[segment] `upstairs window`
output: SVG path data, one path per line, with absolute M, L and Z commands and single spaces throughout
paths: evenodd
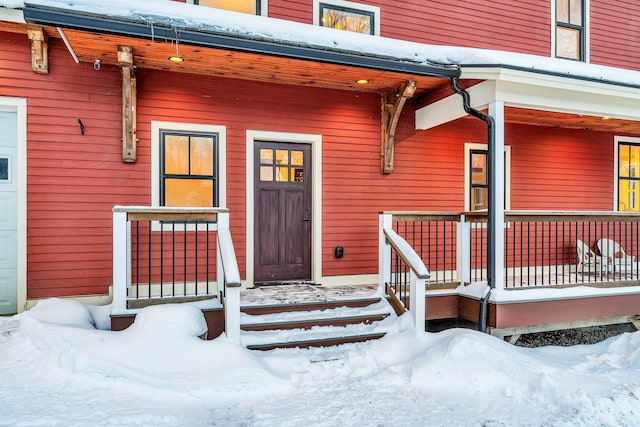
M 187 0 L 187 3 L 191 3 L 202 6 L 215 8 L 250 14 L 257 15 L 266 15 L 266 0 Z
M 585 0 L 556 0 L 555 23 L 555 57 L 570 59 L 581 61 L 585 61 Z
M 377 7 L 341 0 L 314 0 L 314 22 L 317 25 L 342 30 L 360 33 L 364 34 L 379 35 L 379 22 L 380 9 Z

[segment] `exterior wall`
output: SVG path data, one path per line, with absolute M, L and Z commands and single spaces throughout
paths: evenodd
M 591 25 L 590 29 L 591 57 L 591 62 L 616 67 L 640 70 L 640 40 L 636 35 L 640 26 L 640 3 L 634 0 L 612 1 L 599 1 L 591 0 Z
M 132 201 L 130 185 L 136 178 L 134 171 L 119 172 L 121 150 L 121 115 L 120 72 L 115 68 L 105 67 L 98 73 L 94 72 L 91 64 L 75 64 L 61 41 L 56 39 L 50 40 L 49 60 L 50 75 L 41 75 L 31 72 L 31 53 L 29 41 L 25 35 L 0 33 L 0 95 L 12 97 L 24 97 L 28 99 L 27 136 L 27 207 L 27 268 L 28 298 L 58 295 L 106 294 L 111 280 L 111 207 Z M 86 128 L 85 136 L 81 135 L 78 119 L 82 120 Z

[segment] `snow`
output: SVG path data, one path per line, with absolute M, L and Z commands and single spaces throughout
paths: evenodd
M 433 426 L 614 426 L 639 426 L 640 394 L 640 332 L 626 333 L 597 344 L 562 347 L 521 348 L 474 330 L 452 329 L 437 333 L 416 333 L 407 314 L 393 319 L 386 336 L 379 340 L 324 349 L 284 349 L 261 352 L 248 350 L 221 337 L 207 342 L 198 338 L 204 322 L 199 311 L 189 304 L 154 306 L 141 309 L 136 322 L 127 330 L 116 332 L 90 328 L 89 324 L 108 325 L 108 309 L 57 299 L 40 301 L 33 310 L 11 317 L 0 317 L 0 426 L 48 425 L 83 426 L 133 425 L 176 426 L 218 425 L 231 426 L 354 426 L 358 425 Z
M 356 33 L 272 18 L 257 16 L 163 0 L 112 0 L 108 2 L 96 0 L 31 0 L 24 3 L 18 0 L 0 0 L 0 7 L 21 8 L 26 3 L 46 7 L 60 8 L 89 14 L 142 22 L 150 26 L 162 25 L 174 29 L 177 37 L 184 28 L 236 37 L 365 55 L 390 58 L 397 60 L 427 64 L 453 64 L 471 68 L 477 66 L 510 66 L 522 69 L 625 85 L 640 86 L 640 72 L 576 61 L 503 51 L 452 46 L 431 45 Z

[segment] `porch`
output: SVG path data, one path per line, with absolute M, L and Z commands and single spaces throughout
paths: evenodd
M 236 254 L 229 230 L 229 212 L 225 209 L 190 209 L 115 207 L 114 212 L 114 290 L 112 329 L 124 329 L 132 322 L 136 312 L 146 305 L 170 302 L 191 302 L 201 306 L 209 326 L 209 339 L 225 331 L 228 337 L 239 342 L 244 316 L 300 311 L 315 312 L 315 318 L 305 325 L 298 323 L 297 327 L 309 329 L 339 317 L 352 319 L 349 323 L 376 324 L 364 332 L 360 329 L 353 337 L 370 338 L 384 334 L 384 329 L 376 326 L 383 319 L 409 310 L 417 328 L 424 330 L 425 320 L 460 319 L 476 323 L 484 330 L 501 337 L 540 331 L 632 322 L 637 325 L 640 312 L 640 273 L 636 259 L 640 232 L 637 215 L 607 212 L 505 212 L 504 263 L 500 281 L 492 288 L 488 286 L 487 216 L 481 213 L 467 214 L 424 212 L 384 212 L 379 216 L 379 283 L 347 287 L 330 287 L 307 285 L 285 285 L 286 293 L 274 287 L 242 289 Z M 596 246 L 603 238 L 617 242 L 626 254 L 609 254 Z M 393 313 L 385 307 L 377 312 L 372 308 L 381 302 L 392 304 Z M 591 252 L 581 256 L 579 242 L 583 242 Z M 291 322 L 291 316 L 280 315 L 279 324 Z M 348 314 L 335 312 L 340 307 L 352 308 Z M 254 324 L 272 322 L 262 318 L 252 320 Z M 374 317 L 362 317 L 363 312 Z

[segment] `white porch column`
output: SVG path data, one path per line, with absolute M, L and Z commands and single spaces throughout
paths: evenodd
M 492 231 L 494 239 L 495 254 L 489 254 L 494 266 L 494 276 L 493 278 L 496 289 L 504 289 L 504 227 L 505 223 L 504 218 L 505 194 L 505 159 L 504 152 L 505 148 L 504 137 L 504 101 L 494 101 L 488 104 L 489 110 L 489 114 L 494 120 L 495 130 L 495 145 L 494 167 L 490 172 L 493 176 L 494 187 L 488 190 L 494 192 L 493 205 L 489 206 L 489 210 L 494 212 L 495 227 Z
M 112 274 L 113 297 L 111 314 L 121 314 L 126 312 L 126 302 L 130 268 L 129 230 L 126 211 L 120 211 L 115 207 L 113 213 L 113 228 L 112 233 L 113 245 L 112 260 L 113 269 Z
M 385 289 L 386 291 L 385 283 L 390 282 L 391 280 L 391 246 L 387 241 L 384 231 L 385 228 L 392 229 L 392 214 L 380 213 L 379 216 L 379 286 L 378 291 L 381 295 L 385 295 Z
M 457 252 L 456 257 L 457 277 L 460 284 L 467 284 L 470 282 L 471 258 L 470 252 L 471 230 L 470 223 L 466 221 L 465 215 L 460 215 L 460 220 L 457 224 Z

